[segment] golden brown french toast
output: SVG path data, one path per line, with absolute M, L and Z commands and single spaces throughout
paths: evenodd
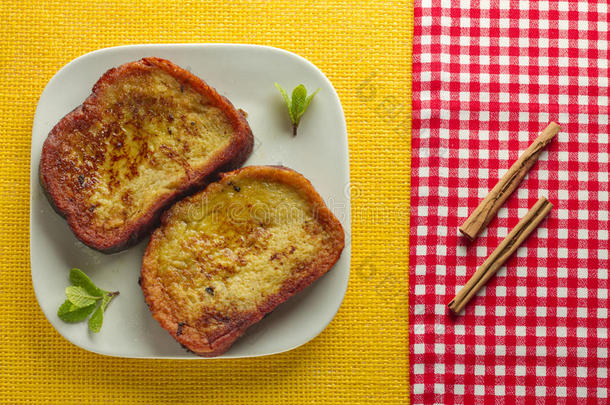
M 236 110 L 230 102 L 199 78 L 169 61 L 151 57 L 122 65 L 105 73 L 94 86 L 91 94 L 83 104 L 65 116 L 52 130 L 44 143 L 40 165 L 41 182 L 52 204 L 61 215 L 65 216 L 75 235 L 88 246 L 104 252 L 116 251 L 127 247 L 135 242 L 157 224 L 161 211 L 178 199 L 205 185 L 215 173 L 239 167 L 250 154 L 253 144 L 253 136 L 243 112 Z
M 344 234 L 342 226 L 307 179 L 295 171 L 283 167 L 253 166 L 223 174 L 220 181 L 209 184 L 205 190 L 177 203 L 163 214 L 160 227 L 153 233 L 144 256 L 140 282 L 147 303 L 154 317 L 181 344 L 198 355 L 209 357 L 222 354 L 251 326 L 280 304 L 309 285 L 332 268 L 339 258 L 344 246 Z

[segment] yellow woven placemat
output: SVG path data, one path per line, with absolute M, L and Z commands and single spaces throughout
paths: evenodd
M 365 3 L 271 2 L 148 2 L 112 1 L 77 3 L 22 0 L 0 2 L 0 104 L 2 115 L 0 134 L 0 396 L 2 403 L 202 403 L 403 403 L 408 401 L 408 242 L 410 159 L 410 107 L 412 8 L 410 2 Z M 168 43 L 172 42 L 224 42 L 263 44 L 283 48 L 302 55 L 321 68 L 337 89 L 345 111 L 349 135 L 352 193 L 352 263 L 350 283 L 343 305 L 333 322 L 317 339 L 289 353 L 255 359 L 200 361 L 136 360 L 104 357 L 77 348 L 59 336 L 40 311 L 31 284 L 29 257 L 29 176 L 31 127 L 36 104 L 45 84 L 59 68 L 77 56 L 102 47 L 136 43 Z

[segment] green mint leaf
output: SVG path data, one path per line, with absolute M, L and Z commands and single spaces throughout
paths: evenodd
M 304 114 L 312 100 L 314 96 L 318 93 L 320 89 L 317 89 L 315 92 L 308 96 L 305 100 L 304 105 L 300 114 L 297 118 L 298 118 L 299 122 L 301 117 Z
M 89 315 L 93 314 L 89 320 L 89 327 L 92 332 L 99 332 L 103 322 L 103 314 L 111 300 L 120 293 L 118 292 L 109 292 L 99 288 L 90 280 L 88 276 L 79 269 L 73 268 L 70 273 L 70 280 L 73 285 L 65 288 L 67 299 L 58 309 L 58 317 L 66 322 L 77 322 L 85 320 Z M 101 301 L 100 305 L 97 304 Z
M 301 117 L 304 111 L 303 110 L 305 102 L 307 95 L 307 90 L 302 84 L 294 88 L 292 95 L 292 118 L 293 124 L 298 125 Z
M 274 83 L 282 95 L 287 106 L 290 118 L 293 125 L 293 136 L 296 136 L 299 123 L 301 118 L 307 109 L 313 98 L 319 91 L 321 89 L 317 89 L 312 95 L 307 96 L 307 91 L 304 85 L 301 84 L 294 88 L 290 99 L 287 92 L 278 83 Z
M 294 121 L 292 113 L 292 104 L 290 99 L 285 89 L 283 88 L 276 82 L 275 84 L 274 82 L 275 87 L 279 90 L 283 98 L 288 109 L 289 114 L 291 121 L 295 122 Z
M 93 314 L 89 320 L 88 325 L 90 330 L 95 333 L 99 332 L 102 326 L 103 320 L 103 312 L 102 305 L 100 305 Z
M 58 317 L 65 322 L 69 322 L 71 323 L 83 321 L 85 319 L 92 313 L 95 308 L 95 304 L 84 307 L 81 308 L 77 307 L 68 300 L 66 300 L 59 308 L 58 313 Z
M 95 296 L 88 293 L 83 287 L 75 286 L 70 286 L 65 289 L 66 296 L 71 303 L 77 307 L 82 308 L 93 304 L 99 299 L 103 296 Z
M 86 290 L 89 295 L 96 296 L 102 296 L 106 292 L 102 290 L 95 285 L 86 274 L 79 269 L 73 268 L 70 272 L 70 279 L 71 283 L 75 286 L 81 287 Z

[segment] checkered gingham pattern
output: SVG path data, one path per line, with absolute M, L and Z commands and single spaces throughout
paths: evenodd
M 417 404 L 448 403 L 609 403 L 608 313 L 609 217 L 608 1 L 493 1 L 491 5 L 482 1 L 416 0 L 413 53 L 413 103 L 410 277 L 410 334 L 412 403 Z M 459 235 L 458 227 L 549 121 L 558 121 L 563 130 L 542 154 L 524 181 L 477 240 L 470 244 Z M 541 195 L 547 196 L 555 208 L 526 242 L 457 318 L 449 315 L 448 302 Z

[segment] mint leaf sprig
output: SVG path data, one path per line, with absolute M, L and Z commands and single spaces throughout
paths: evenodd
M 118 291 L 111 292 L 101 289 L 94 284 L 86 274 L 79 269 L 73 268 L 70 272 L 70 276 L 71 286 L 66 287 L 65 292 L 67 298 L 58 310 L 58 317 L 65 322 L 74 323 L 84 321 L 92 312 L 93 314 L 89 320 L 88 325 L 91 331 L 96 333 L 100 331 L 103 321 L 103 314 L 111 300 L 120 293 Z
M 307 97 L 307 91 L 304 85 L 301 84 L 294 88 L 291 97 L 289 97 L 287 91 L 276 82 L 275 86 L 280 92 L 283 97 L 288 109 L 289 115 L 293 125 L 293 136 L 297 136 L 297 129 L 301 118 L 307 109 L 313 98 L 319 91 L 321 89 L 318 89 Z

